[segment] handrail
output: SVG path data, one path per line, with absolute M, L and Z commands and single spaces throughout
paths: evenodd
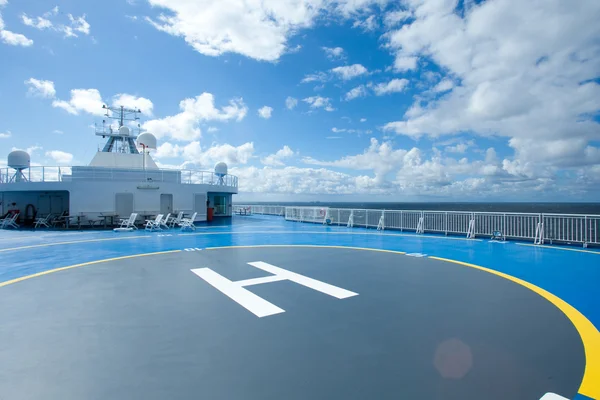
M 230 174 L 221 175 L 211 171 L 193 170 L 184 169 L 180 170 L 174 169 L 113 168 L 107 167 L 73 166 L 33 166 L 23 171 L 23 176 L 16 175 L 16 171 L 9 167 L 0 168 L 0 184 L 6 184 L 28 182 L 61 182 L 78 180 L 125 181 L 150 182 L 169 182 L 185 184 L 204 184 L 238 187 L 238 177 Z
M 384 229 L 388 230 L 413 231 L 418 233 L 459 234 L 469 238 L 482 237 L 494 237 L 499 231 L 503 238 L 533 241 L 537 244 L 552 243 L 582 244 L 585 248 L 589 245 L 600 245 L 600 215 L 584 214 L 538 213 L 459 211 L 429 210 L 394 210 L 338 208 L 307 206 L 292 206 L 234 205 L 234 211 L 248 208 L 256 214 L 284 215 L 286 220 L 321 224 L 325 220 L 334 225 Z

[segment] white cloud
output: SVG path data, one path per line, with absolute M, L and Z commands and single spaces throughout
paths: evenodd
M 48 80 L 39 80 L 34 78 L 30 78 L 24 82 L 28 87 L 28 93 L 31 95 L 40 97 L 45 98 L 55 98 L 56 92 L 53 82 Z
M 148 116 L 152 116 L 153 112 L 153 105 L 152 101 L 146 98 L 142 97 L 138 97 L 128 94 L 123 93 L 113 96 L 112 102 L 113 106 L 123 106 L 127 108 L 138 109 L 144 114 Z
M 0 132 L 0 139 L 7 139 L 11 137 L 12 135 L 11 131 L 6 131 L 4 132 Z
M 363 97 L 367 95 L 367 91 L 365 86 L 364 85 L 360 85 L 356 87 L 347 92 L 344 97 L 346 101 L 349 101 L 359 97 Z
M 58 164 L 69 164 L 72 162 L 73 158 L 73 154 L 66 152 L 58 150 L 52 150 L 45 152 L 46 156 L 51 158 L 52 160 Z
M 218 145 L 214 145 L 203 151 L 198 141 L 194 141 L 181 148 L 181 152 L 184 159 L 188 161 L 203 167 L 212 167 L 218 162 L 223 162 L 227 163 L 229 167 L 241 164 L 247 164 L 249 160 L 253 157 L 254 151 L 254 145 L 252 141 L 238 146 L 233 146 L 229 144 Z
M 258 114 L 261 118 L 265 119 L 269 119 L 272 115 L 273 108 L 268 106 L 263 106 L 258 110 Z
M 330 139 L 328 140 L 335 139 L 342 139 L 342 136 L 326 136 L 325 139 Z
M 449 153 L 457 153 L 461 154 L 465 153 L 468 149 L 474 147 L 475 145 L 474 140 L 469 140 L 471 141 L 457 143 L 456 145 L 444 147 L 446 148 L 443 150 Z
M 298 104 L 298 100 L 296 98 L 290 97 L 288 96 L 285 101 L 286 108 L 289 110 L 290 110 L 294 109 L 297 105 Z
M 53 130 L 52 133 L 61 135 L 65 133 L 61 130 Z
M 379 96 L 396 92 L 402 92 L 408 84 L 410 82 L 406 79 L 393 79 L 386 83 L 381 83 L 374 86 L 373 89 L 376 95 Z
M 41 17 L 37 17 L 31 18 L 26 15 L 27 14 L 22 14 L 21 17 L 22 22 L 26 25 L 41 30 L 48 29 L 52 27 L 53 25 L 51 21 L 49 19 Z
M 393 27 L 404 21 L 408 19 L 412 16 L 411 12 L 403 10 L 399 10 L 395 11 L 392 11 L 385 14 L 384 19 L 384 25 L 387 27 Z
M 313 96 L 303 99 L 303 101 L 309 104 L 312 109 L 318 108 L 322 108 L 326 111 L 330 112 L 336 110 L 332 107 L 331 103 L 331 99 L 319 96 Z
M 23 151 L 25 151 L 31 156 L 32 156 L 38 151 L 43 149 L 43 147 L 38 145 L 35 145 L 28 147 Z M 11 151 L 19 150 L 23 150 L 22 148 L 12 147 Z
M 206 130 L 210 133 L 214 133 L 220 130 L 217 127 L 211 126 Z
M 176 158 L 181 156 L 183 148 L 178 145 L 167 142 L 163 142 L 158 146 L 156 150 L 153 154 L 153 157 L 157 159 L 168 158 Z
M 25 36 L 5 29 L 5 23 L 0 12 L 0 40 L 4 43 L 10 45 L 27 47 L 33 45 L 33 40 L 29 39 Z M 0 0 L 0 7 L 4 6 L 9 3 L 5 0 Z
M 417 69 L 418 57 L 398 55 L 395 59 L 393 67 L 394 71 L 399 72 L 404 72 Z
M 148 0 L 151 6 L 169 11 L 156 17 L 147 19 L 155 28 L 177 37 L 181 37 L 198 52 L 210 56 L 216 56 L 226 53 L 236 53 L 259 60 L 268 61 L 275 61 L 288 51 L 288 39 L 302 29 L 312 27 L 318 17 L 326 13 L 339 17 L 348 18 L 357 12 L 365 10 L 373 4 L 383 5 L 387 1 L 379 0 L 284 0 L 251 1 L 227 0 L 214 1 L 209 0 Z
M 347 66 L 342 66 L 331 69 L 331 72 L 337 75 L 344 80 L 348 80 L 368 73 L 368 71 L 363 65 L 359 64 L 354 64 Z
M 85 14 L 79 17 L 73 17 L 73 15 L 69 14 L 68 13 L 68 17 L 71 23 L 72 30 L 82 33 L 86 35 L 89 35 L 90 31 L 90 25 L 85 19 Z
M 285 145 L 284 147 L 279 150 L 275 153 L 268 156 L 262 159 L 261 158 L 261 163 L 265 165 L 272 166 L 281 166 L 285 165 L 283 160 L 291 157 L 295 154 L 289 146 Z
M 361 118 L 360 121 L 362 123 L 366 122 L 368 120 L 365 118 Z
M 326 81 L 328 77 L 326 73 L 322 72 L 316 72 L 318 73 L 310 74 L 306 75 L 302 80 L 301 83 L 320 82 L 324 82 Z
M 100 116 L 104 115 L 104 111 L 101 107 L 105 104 L 102 100 L 100 93 L 97 89 L 74 89 L 70 91 L 71 99 L 67 101 L 57 99 L 53 101 L 52 106 L 54 107 L 61 108 L 71 114 L 76 115 L 83 111 L 93 115 Z
M 322 47 L 322 49 L 330 60 L 340 60 L 345 58 L 344 49 L 341 47 Z
M 439 92 L 452 90 L 440 98 L 418 99 L 402 119 L 385 124 L 385 130 L 410 136 L 454 134 L 467 131 L 486 136 L 492 135 L 506 137 L 515 152 L 514 158 L 505 160 L 504 171 L 518 175 L 549 179 L 557 167 L 579 164 L 596 165 L 592 142 L 597 139 L 599 124 L 593 117 L 600 109 L 600 86 L 596 81 L 600 67 L 600 26 L 597 21 L 600 10 L 600 1 L 582 1 L 575 7 L 566 7 L 560 2 L 507 0 L 482 2 L 469 8 L 463 17 L 454 12 L 455 1 L 413 0 L 406 3 L 415 17 L 413 21 L 386 35 L 387 44 L 398 59 L 421 58 L 433 63 L 447 75 L 433 90 Z M 460 86 L 452 87 L 448 79 L 460 82 Z M 552 21 L 552 29 L 548 29 L 548 21 Z
M 303 158 L 304 163 L 312 165 L 339 167 L 355 170 L 374 170 L 376 182 L 383 183 L 386 174 L 394 170 L 396 166 L 403 161 L 407 151 L 403 149 L 393 149 L 391 143 L 387 142 L 379 143 L 374 137 L 370 141 L 370 145 L 362 154 L 344 157 L 335 161 L 321 161 L 308 157 Z
M 454 86 L 454 82 L 450 79 L 444 79 L 438 83 L 433 89 L 434 92 L 440 92 L 438 93 L 445 92 L 451 90 Z
M 90 25 L 86 20 L 85 14 L 76 18 L 71 14 L 67 14 L 68 23 L 64 24 L 52 21 L 58 16 L 59 7 L 55 5 L 55 7 L 41 16 L 31 17 L 24 13 L 21 15 L 21 19 L 24 25 L 41 30 L 50 30 L 63 33 L 67 37 L 76 37 L 78 36 L 76 32 L 86 34 L 84 35 L 89 35 L 90 31 Z
M 375 15 L 374 14 L 361 21 L 359 20 L 358 20 L 353 23 L 353 28 L 360 28 L 365 31 L 371 31 L 375 30 L 379 26 Z
M 2 42 L 9 45 L 27 47 L 33 45 L 33 40 L 27 38 L 26 36 L 6 30 L 0 30 L 0 38 Z
M 361 177 L 356 177 L 351 175 L 322 168 L 302 168 L 289 166 L 282 168 L 274 168 L 267 166 L 260 168 L 252 167 L 239 167 L 230 169 L 231 173 L 239 177 L 240 185 L 239 189 L 241 193 L 280 193 L 297 195 L 302 194 L 349 194 L 364 193 L 363 186 L 359 184 Z
M 199 124 L 204 121 L 224 121 L 235 120 L 239 121 L 243 119 L 247 113 L 247 108 L 242 99 L 236 99 L 230 100 L 229 104 L 219 109 L 215 107 L 213 94 L 205 92 L 194 98 L 188 98 L 181 101 L 179 105 L 181 112 L 175 115 L 159 119 L 151 120 L 143 124 L 143 128 L 155 134 L 158 138 L 170 136 L 178 140 L 193 140 L 201 137 L 201 130 Z

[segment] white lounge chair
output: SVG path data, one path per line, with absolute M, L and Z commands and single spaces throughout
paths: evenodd
M 162 230 L 160 227 L 162 222 L 163 214 L 158 214 L 154 220 L 146 220 L 145 230 L 153 231 L 154 230 Z
M 137 213 L 132 213 L 129 218 L 125 219 L 121 219 L 119 228 L 126 229 L 132 228 L 137 230 L 137 228 L 135 225 L 136 220 L 138 215 Z
M 168 222 L 169 218 L 171 217 L 171 213 L 169 213 L 161 220 L 159 225 L 161 228 L 162 229 L 163 227 L 168 230 L 169 229 Z
M 172 216 L 171 221 L 167 222 L 170 226 L 172 228 L 176 225 L 180 225 L 183 218 L 183 212 L 179 212 L 177 216 L 178 217 L 173 217 Z
M 19 213 L 17 213 L 7 217 L 3 220 L 2 219 L 2 224 L 1 228 L 4 229 L 9 227 L 13 227 L 13 228 L 18 230 L 19 226 L 16 222 L 17 219 L 19 215 Z
M 196 228 L 194 224 L 195 219 L 197 215 L 197 212 L 195 212 L 192 216 L 191 218 L 184 218 L 182 219 L 180 224 L 181 230 L 185 230 L 186 228 L 190 228 L 191 230 L 195 230 Z
M 40 227 L 41 226 L 43 226 L 49 229 L 52 216 L 52 214 L 48 214 L 46 217 L 42 217 L 36 218 L 34 226 L 36 229 Z

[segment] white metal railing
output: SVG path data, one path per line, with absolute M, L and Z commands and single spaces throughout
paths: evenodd
M 411 231 L 419 233 L 459 234 L 470 238 L 481 237 L 491 237 L 496 232 L 500 232 L 502 237 L 523 240 L 531 240 L 538 244 L 549 243 L 567 243 L 589 245 L 600 245 L 600 215 L 522 213 L 443 211 L 388 210 L 315 207 L 285 207 L 285 219 L 292 221 L 323 223 L 326 218 L 328 223 L 341 226 L 373 228 L 390 230 Z
M 285 206 L 277 206 L 255 205 L 233 205 L 233 212 L 239 214 L 241 213 L 250 214 L 273 215 L 284 216 L 285 212 Z
M 112 168 L 81 166 L 82 167 L 60 166 L 33 166 L 23 171 L 23 178 L 15 176 L 16 171 L 11 168 L 0 168 L 0 183 L 31 182 L 58 182 L 78 180 L 107 180 L 157 182 L 175 182 L 183 184 L 205 184 L 238 187 L 238 178 L 233 175 L 220 175 L 210 171 L 158 169 Z

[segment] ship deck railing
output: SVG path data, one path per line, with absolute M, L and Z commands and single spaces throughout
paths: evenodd
M 490 212 L 460 211 L 393 210 L 314 207 L 263 205 L 233 205 L 234 214 L 239 214 L 241 209 L 250 214 L 279 215 L 290 221 L 304 222 L 354 227 L 373 228 L 380 230 L 412 231 L 418 233 L 429 233 L 449 235 L 464 235 L 468 238 L 484 237 L 532 241 L 536 244 L 551 244 L 556 243 L 600 246 L 600 215 L 544 213 Z
M 221 175 L 211 171 L 193 170 L 184 169 L 180 170 L 174 169 L 111 168 L 83 166 L 32 166 L 22 171 L 22 175 L 17 174 L 16 170 L 9 168 L 0 168 L 0 184 L 31 182 L 63 182 L 79 180 L 106 181 L 131 181 L 143 183 L 166 182 L 172 182 L 184 184 L 202 184 L 217 185 L 238 188 L 238 177 L 230 174 Z

